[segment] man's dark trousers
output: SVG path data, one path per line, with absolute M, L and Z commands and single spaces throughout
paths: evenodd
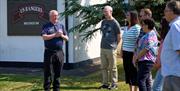
M 59 91 L 60 89 L 60 78 L 61 72 L 63 68 L 64 58 L 64 54 L 62 49 L 58 50 L 55 50 L 45 49 L 44 56 L 44 90 L 46 91 L 50 91 L 50 87 L 52 82 L 53 84 L 53 91 Z

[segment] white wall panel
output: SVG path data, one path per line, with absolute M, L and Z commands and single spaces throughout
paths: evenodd
M 7 36 L 7 0 L 0 0 L 0 34 L 0 61 L 4 61 L 21 62 L 43 62 L 43 49 L 44 51 L 43 43 L 44 45 L 42 38 L 39 36 Z M 63 4 L 62 0 L 57 0 L 58 2 L 58 11 L 62 12 L 64 9 L 64 2 Z M 60 22 L 64 23 L 64 21 L 62 21 Z

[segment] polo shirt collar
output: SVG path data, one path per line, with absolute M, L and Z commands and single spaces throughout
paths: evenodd
M 169 25 L 170 27 L 176 20 L 180 20 L 180 16 L 178 16 L 170 22 Z

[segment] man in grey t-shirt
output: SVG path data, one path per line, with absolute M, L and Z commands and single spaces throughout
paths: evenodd
M 117 47 L 117 45 L 119 41 L 118 37 L 119 37 L 120 32 L 120 28 L 119 24 L 115 19 L 109 20 L 106 19 L 102 21 L 101 27 L 102 35 L 101 44 L 101 48 L 108 49 L 116 49 Z
M 118 75 L 116 61 L 116 51 L 115 51 L 119 42 L 120 42 L 120 26 L 116 19 L 112 16 L 112 11 L 113 11 L 111 6 L 105 6 L 103 10 L 103 15 L 104 13 L 105 18 L 102 22 L 101 27 L 102 36 L 101 43 L 101 66 L 103 79 L 102 83 L 102 87 L 101 85 L 100 88 L 115 89 L 117 89 Z M 111 85 L 108 84 L 111 83 Z

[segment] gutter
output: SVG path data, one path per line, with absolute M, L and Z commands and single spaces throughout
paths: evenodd
M 69 44 L 68 41 L 66 41 L 65 46 L 65 56 L 66 54 L 65 60 L 66 60 L 64 64 L 64 69 L 70 69 L 69 58 L 69 47 L 68 49 Z M 67 32 L 68 36 L 69 34 L 69 30 L 68 32 L 69 26 L 68 28 L 69 23 L 68 20 L 68 16 L 65 16 L 65 28 Z M 65 11 L 67 9 L 68 1 L 69 0 L 65 0 Z

